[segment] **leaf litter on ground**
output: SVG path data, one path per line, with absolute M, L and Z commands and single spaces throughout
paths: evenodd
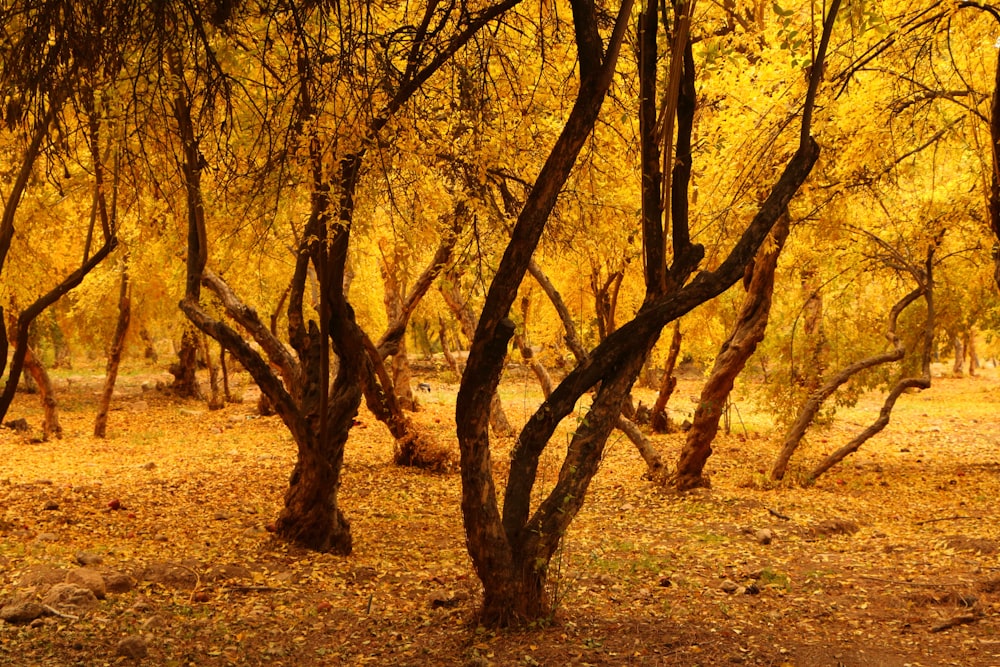
M 277 515 L 294 458 L 294 445 L 277 417 L 256 418 L 251 398 L 211 412 L 156 391 L 141 392 L 142 374 L 123 378 L 106 441 L 90 437 L 98 376 L 77 376 L 62 386 L 64 438 L 38 444 L 10 429 L 0 429 L 0 605 L 40 600 L 89 553 L 96 571 L 124 576 L 122 588 L 85 609 L 62 607 L 24 624 L 0 623 L 0 663 L 15 665 L 109 664 L 126 659 L 122 640 L 140 638 L 149 664 L 622 665 L 1000 665 L 1000 541 L 994 499 L 1000 495 L 1000 458 L 993 423 L 1000 394 L 996 369 L 987 369 L 976 378 L 937 377 L 931 390 L 903 397 L 887 430 L 810 487 L 801 487 L 793 478 L 857 432 L 877 412 L 881 398 L 872 395 L 807 436 L 785 483 L 772 484 L 764 478 L 780 438 L 750 403 L 739 405 L 743 421 L 718 440 L 707 468 L 713 487 L 677 496 L 642 479 L 645 465 L 625 438 L 613 434 L 586 504 L 554 559 L 550 593 L 559 604 L 553 622 L 524 631 L 491 631 L 473 623 L 480 588 L 463 545 L 459 477 L 395 467 L 389 434 L 364 410 L 348 444 L 341 500 L 355 535 L 355 553 L 348 558 L 312 553 L 276 541 L 264 528 Z M 457 448 L 451 424 L 456 388 L 437 377 L 415 420 L 443 444 Z M 540 397 L 528 378 L 513 377 L 501 390 L 511 418 L 527 419 Z M 571 419 L 539 467 L 541 487 L 554 483 Z M 41 418 L 36 397 L 21 395 L 11 413 L 37 426 Z M 652 437 L 668 461 L 678 455 L 684 434 Z M 499 476 L 511 442 L 499 440 L 495 460 Z M 683 381 L 677 396 L 697 394 L 697 382 Z

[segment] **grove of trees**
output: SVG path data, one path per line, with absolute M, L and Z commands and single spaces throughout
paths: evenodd
M 710 483 L 703 471 L 732 393 L 748 373 L 779 422 L 786 426 L 769 476 L 813 480 L 884 428 L 904 392 L 930 387 L 930 362 L 941 349 L 971 374 L 987 350 L 974 347 L 996 324 L 1000 261 L 1000 9 L 978 2 L 692 0 L 665 2 L 476 0 L 393 3 L 263 0 L 22 0 L 0 2 L 0 348 L 0 420 L 5 419 L 26 370 L 47 399 L 46 436 L 59 434 L 55 402 L 44 372 L 68 343 L 108 353 L 104 408 L 95 432 L 101 437 L 124 342 L 152 357 L 156 339 L 171 338 L 181 349 L 174 371 L 179 389 L 221 407 L 232 362 L 248 372 L 293 439 L 297 457 L 274 529 L 281 538 L 311 549 L 349 555 L 355 535 L 338 495 L 348 439 L 363 400 L 395 443 L 396 463 L 444 469 L 456 458 L 408 416 L 419 405 L 407 363 L 409 351 L 442 352 L 460 377 L 454 426 L 468 551 L 484 589 L 482 621 L 491 625 L 519 625 L 548 617 L 549 563 L 584 502 L 612 431 L 619 428 L 641 449 L 653 482 L 682 490 Z M 653 425 L 669 429 L 671 375 L 680 357 L 705 363 L 707 375 L 679 461 L 666 462 L 642 432 L 630 392 L 639 380 L 661 389 Z M 812 470 L 796 468 L 794 450 L 816 420 L 873 388 L 887 395 L 878 420 Z M 546 397 L 519 429 L 506 419 L 497 388 L 510 361 L 530 365 Z M 560 442 L 555 431 L 584 403 L 587 413 L 565 445 L 557 480 L 539 480 L 539 460 Z M 209 362 L 213 386 L 205 393 L 192 371 L 198 356 Z M 508 470 L 493 459 L 496 438 L 514 439 Z

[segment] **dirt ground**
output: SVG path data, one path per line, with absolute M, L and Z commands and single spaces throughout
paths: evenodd
M 127 665 L 132 654 L 148 665 L 733 665 L 860 666 L 1000 665 L 1000 538 L 995 501 L 1000 495 L 1000 454 L 996 421 L 1000 384 L 994 368 L 974 378 L 936 377 L 931 390 L 902 397 L 888 429 L 813 486 L 765 481 L 779 439 L 745 392 L 730 434 L 720 437 L 709 465 L 713 488 L 678 496 L 642 480 L 643 463 L 625 437 L 614 434 L 587 503 L 552 566 L 551 585 L 559 610 L 545 627 L 519 631 L 487 631 L 473 622 L 481 590 L 465 550 L 459 508 L 459 477 L 393 467 L 388 432 L 363 411 L 349 443 L 341 503 L 352 524 L 355 552 L 347 558 L 305 552 L 277 542 L 264 528 L 277 515 L 294 458 L 292 442 L 277 417 L 255 417 L 252 388 L 236 386 L 246 400 L 212 413 L 198 402 L 178 402 L 154 385 L 170 378 L 145 370 L 122 378 L 106 441 L 91 437 L 100 374 L 71 371 L 56 375 L 64 434 L 60 440 L 36 442 L 41 419 L 37 396 L 21 395 L 6 419 L 27 418 L 30 434 L 0 428 L 0 606 L 38 601 L 50 609 L 30 623 L 0 623 L 0 665 Z M 873 421 L 881 401 L 873 395 L 840 415 L 831 427 L 811 434 L 793 462 L 792 477 Z M 429 376 L 417 422 L 451 447 L 455 386 Z M 526 378 L 507 381 L 501 392 L 511 420 L 523 422 L 539 399 L 537 389 Z M 105 598 L 55 601 L 52 590 L 60 582 L 85 580 L 80 561 L 107 583 Z M 680 418 L 693 409 L 698 383 L 684 380 L 672 402 Z M 543 485 L 554 481 L 565 430 L 553 444 L 540 474 Z M 683 435 L 654 437 L 667 461 L 676 459 Z M 494 457 L 500 477 L 510 443 L 500 441 Z

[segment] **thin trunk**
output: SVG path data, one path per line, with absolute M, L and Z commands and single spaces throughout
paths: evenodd
M 228 368 L 226 358 L 226 349 L 220 345 L 219 360 L 219 364 L 221 371 L 224 397 L 224 401 L 228 403 L 232 401 L 229 382 Z
M 802 368 L 793 372 L 799 379 L 807 395 L 816 391 L 819 387 L 826 370 L 824 358 L 827 342 L 823 321 L 823 302 L 821 288 L 817 272 L 813 270 L 802 271 L 801 282 L 802 290 L 805 294 L 805 303 L 803 307 L 804 323 L 803 330 L 805 337 L 806 351 Z
M 917 267 L 910 267 L 911 273 L 918 279 L 920 292 L 924 299 L 926 308 L 925 319 L 922 332 L 922 343 L 918 349 L 921 357 L 921 377 L 905 377 L 897 381 L 886 398 L 876 421 L 848 443 L 831 454 L 812 470 L 809 476 L 811 482 L 845 458 L 859 449 L 862 444 L 881 431 L 888 425 L 893 407 L 900 396 L 906 391 L 912 389 L 927 389 L 931 387 L 930 358 L 933 344 L 935 316 L 934 299 L 933 257 L 937 248 L 936 244 L 928 248 L 925 262 L 922 271 Z M 901 346 L 898 342 L 893 340 L 894 345 Z
M 439 340 L 445 360 L 449 367 L 455 375 L 456 378 L 460 378 L 463 370 L 458 361 L 452 352 L 447 341 L 447 326 L 442 316 L 439 320 Z
M 994 235 L 992 257 L 994 264 L 994 282 L 1000 289 L 1000 53 L 998 53 L 995 65 L 994 82 L 990 114 L 990 153 L 991 175 L 989 184 L 988 213 L 990 227 Z
M 120 363 L 124 348 L 126 335 L 131 321 L 131 307 L 129 278 L 126 266 L 123 262 L 118 309 L 118 317 L 108 356 L 105 381 L 98 408 L 94 429 L 94 436 L 100 438 L 106 438 L 107 421 Z
M 654 432 L 667 434 L 670 430 L 670 421 L 666 411 L 666 407 L 677 384 L 677 379 L 674 373 L 681 346 L 682 336 L 679 319 L 674 324 L 673 332 L 667 358 L 664 367 L 663 376 L 657 397 L 651 412 L 651 421 Z
M 528 325 L 528 318 L 530 310 L 530 297 L 524 296 L 521 301 L 522 331 L 514 334 L 514 341 L 524 361 L 531 369 L 541 387 L 543 394 L 546 398 L 551 394 L 553 387 L 553 382 L 546 368 L 536 356 L 528 341 L 527 335 Z
M 752 274 L 734 329 L 720 350 L 711 373 L 702 390 L 692 424 L 679 458 L 674 484 L 679 491 L 710 485 L 703 473 L 705 464 L 712 452 L 711 446 L 718 431 L 719 423 L 737 377 L 764 337 L 769 317 L 774 285 L 774 274 L 779 256 L 789 232 L 789 218 L 786 211 L 774 226 L 773 241 L 758 257 L 756 262 L 748 269 Z
M 38 389 L 39 398 L 43 408 L 43 439 L 48 440 L 53 437 L 61 439 L 62 429 L 59 420 L 58 410 L 53 387 L 50 379 L 44 367 L 34 354 L 30 347 L 26 347 L 26 352 L 24 358 L 24 368 L 31 375 Z
M 782 447 L 770 473 L 771 479 L 780 481 L 784 476 L 790 459 L 805 433 L 818 414 L 823 404 L 836 390 L 861 371 L 880 365 L 900 360 L 905 356 L 905 349 L 899 344 L 896 332 L 898 318 L 902 311 L 919 298 L 923 292 L 923 288 L 919 287 L 899 300 L 890 311 L 886 333 L 886 337 L 892 346 L 891 350 L 859 361 L 846 367 L 811 394 L 801 408 L 795 421 L 786 435 Z
M 408 361 L 406 347 L 405 326 L 401 326 L 399 335 L 395 338 L 391 355 L 392 387 L 402 409 L 412 411 L 417 410 L 417 403 L 412 390 L 412 376 Z M 384 288 L 383 301 L 387 317 L 390 323 L 403 320 L 403 310 L 404 306 L 402 292 L 406 290 L 398 274 L 400 264 L 398 254 L 394 252 L 391 259 L 383 248 L 380 269 Z
M 139 329 L 139 337 L 143 344 L 143 357 L 154 364 L 158 364 L 158 357 L 153 340 L 148 330 L 143 325 Z
M 954 354 L 954 358 L 952 371 L 955 376 L 962 376 L 964 370 L 965 348 L 961 334 L 956 333 L 952 335 L 952 343 Z
M 564 339 L 578 363 L 584 363 L 589 357 L 581 342 L 570 312 L 557 289 L 534 259 L 528 264 L 528 271 L 543 289 L 557 313 L 563 325 L 565 334 Z M 626 413 L 626 406 L 630 406 L 630 397 L 627 396 L 623 403 L 623 409 L 614 426 L 628 437 L 646 463 L 649 478 L 660 483 L 665 477 L 666 467 L 652 443 Z M 545 397 L 548 398 L 552 391 L 551 382 Z
M 219 371 L 212 359 L 208 335 L 203 334 L 201 338 L 203 347 L 203 353 L 206 365 L 209 372 L 210 386 L 210 396 L 208 400 L 208 408 L 213 411 L 221 409 L 225 407 L 225 400 L 223 396 L 219 380 Z

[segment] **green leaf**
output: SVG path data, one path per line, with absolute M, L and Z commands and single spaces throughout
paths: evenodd
M 794 10 L 786 10 L 781 7 L 776 2 L 772 2 L 772 7 L 775 14 L 779 16 L 786 17 L 790 16 L 794 14 Z

